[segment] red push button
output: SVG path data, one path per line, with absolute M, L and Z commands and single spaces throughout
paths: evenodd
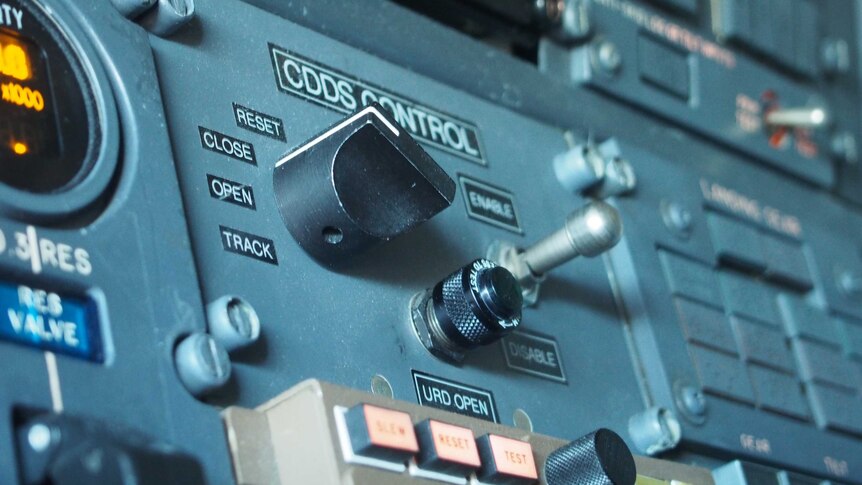
M 539 479 L 531 445 L 525 442 L 497 435 L 489 434 L 478 438 L 477 443 L 483 465 L 478 475 L 480 480 L 487 483 L 506 485 L 528 485 L 533 484 Z
M 360 404 L 352 408 L 345 413 L 345 422 L 354 454 L 361 456 L 386 460 L 404 462 L 419 451 L 418 443 L 414 430 L 412 420 L 409 414 L 402 412 L 366 404 Z
M 456 474 L 465 476 L 480 467 L 481 463 L 475 439 L 471 429 L 457 426 L 434 420 L 426 420 L 415 427 L 421 446 L 421 450 L 417 458 L 417 463 L 421 468 L 444 473 Z

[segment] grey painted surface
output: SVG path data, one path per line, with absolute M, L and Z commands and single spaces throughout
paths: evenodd
M 122 18 L 105 2 L 46 1 L 62 16 L 80 24 L 85 38 L 99 53 L 120 118 L 122 155 L 110 203 L 82 226 L 38 228 L 39 235 L 89 249 L 95 271 L 85 278 L 47 270 L 36 278 L 24 262 L 0 257 L 4 280 L 103 292 L 114 354 L 105 366 L 57 356 L 65 412 L 94 417 L 116 427 L 129 426 L 198 456 L 211 483 L 230 483 L 231 471 L 219 416 L 222 405 L 256 406 L 309 376 L 367 390 L 374 374 L 386 376 L 399 400 L 416 401 L 411 369 L 491 390 L 503 423 L 511 425 L 514 409 L 527 410 L 537 432 L 573 439 L 603 425 L 625 434 L 629 417 L 654 404 L 675 409 L 672 387 L 680 380 L 699 386 L 655 248 L 660 247 L 715 267 L 714 247 L 707 230 L 700 180 L 707 179 L 799 219 L 815 287 L 804 295 L 812 304 L 841 319 L 862 319 L 862 304 L 842 296 L 833 281 L 836 268 L 861 270 L 862 220 L 856 210 L 823 191 L 756 164 L 743 155 L 587 89 L 541 74 L 536 67 L 511 59 L 385 2 L 253 2 L 273 8 L 280 17 L 235 0 L 197 0 L 198 17 L 172 38 L 156 39 Z M 299 248 L 284 226 L 273 199 L 272 172 L 277 160 L 345 115 L 277 90 L 268 42 L 478 125 L 489 165 L 484 167 L 427 145 L 426 150 L 453 177 L 460 173 L 513 192 L 524 232 L 521 236 L 468 218 L 460 192 L 452 206 L 420 228 L 359 258 L 338 273 L 317 265 Z M 565 192 L 553 176 L 552 158 L 567 148 L 564 131 L 615 137 L 640 178 L 636 193 L 615 201 L 627 225 L 624 242 L 607 258 L 575 260 L 549 275 L 537 306 L 524 311 L 524 328 L 556 338 L 568 381 L 565 385 L 508 369 L 499 344 L 472 353 L 460 368 L 441 362 L 429 355 L 411 332 L 406 309 L 411 296 L 483 253 L 498 238 L 526 245 L 555 230 L 584 199 Z M 804 421 L 711 394 L 704 423 L 683 422 L 683 447 L 678 459 L 713 465 L 733 456 L 826 476 L 824 457 L 848 461 L 852 481 L 862 482 L 862 445 L 856 435 L 819 429 L 815 415 Z M 179 336 L 205 328 L 204 305 L 224 295 L 238 295 L 253 305 L 262 322 L 260 341 L 232 355 L 234 375 L 225 389 L 200 403 L 187 394 L 174 373 L 171 353 Z M 0 406 L 9 417 L 13 408 L 51 409 L 51 400 L 44 354 L 0 341 L 5 369 L 0 374 Z M 280 263 L 276 266 L 223 251 L 219 225 L 273 239 Z M 200 147 L 199 125 L 253 143 L 258 165 L 243 163 Z M 233 102 L 284 120 L 287 142 L 239 129 L 232 115 Z M 213 199 L 206 188 L 208 173 L 249 185 L 254 189 L 256 210 Z M 662 199 L 684 204 L 695 217 L 691 237 L 681 240 L 665 228 L 659 211 Z M 14 455 L 0 452 L 0 483 L 15 483 Z M 742 435 L 770 440 L 770 453 L 747 450 Z M 623 322 L 607 275 L 612 268 L 628 318 Z M 24 229 L 26 222 L 2 219 L 0 229 L 7 235 Z M 0 443 L 11 443 L 10 419 L 0 420 Z M 777 283 L 770 289 L 800 293 Z

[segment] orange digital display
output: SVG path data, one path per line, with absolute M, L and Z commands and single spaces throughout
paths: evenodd
M 28 47 L 16 37 L 0 33 L 0 74 L 10 77 L 19 81 L 25 81 L 31 79 L 33 75 L 31 57 Z

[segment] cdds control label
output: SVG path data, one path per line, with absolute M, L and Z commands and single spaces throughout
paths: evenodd
M 351 113 L 376 102 L 390 112 L 400 125 L 419 141 L 459 156 L 467 160 L 483 165 L 487 164 L 479 131 L 477 125 L 423 105 L 413 100 L 391 92 L 271 44 L 270 51 L 279 90 L 311 101 L 343 113 Z

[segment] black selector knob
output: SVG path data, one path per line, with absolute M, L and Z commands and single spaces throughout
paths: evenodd
M 547 458 L 544 471 L 548 485 L 635 485 L 637 473 L 633 455 L 621 437 L 611 430 L 602 428 L 574 441 L 550 454 Z
M 389 240 L 418 226 L 452 204 L 456 189 L 455 182 L 381 106 L 372 104 L 312 139 L 277 162 L 274 174 L 274 191 L 282 218 L 291 234 L 308 254 L 324 264 L 332 264 L 351 257 L 379 243 Z
M 489 260 L 478 259 L 451 274 L 435 286 L 432 291 L 431 301 L 433 317 L 439 330 L 451 344 L 461 349 L 470 349 L 496 341 L 519 326 L 523 304 L 522 289 L 516 278 L 506 269 Z

